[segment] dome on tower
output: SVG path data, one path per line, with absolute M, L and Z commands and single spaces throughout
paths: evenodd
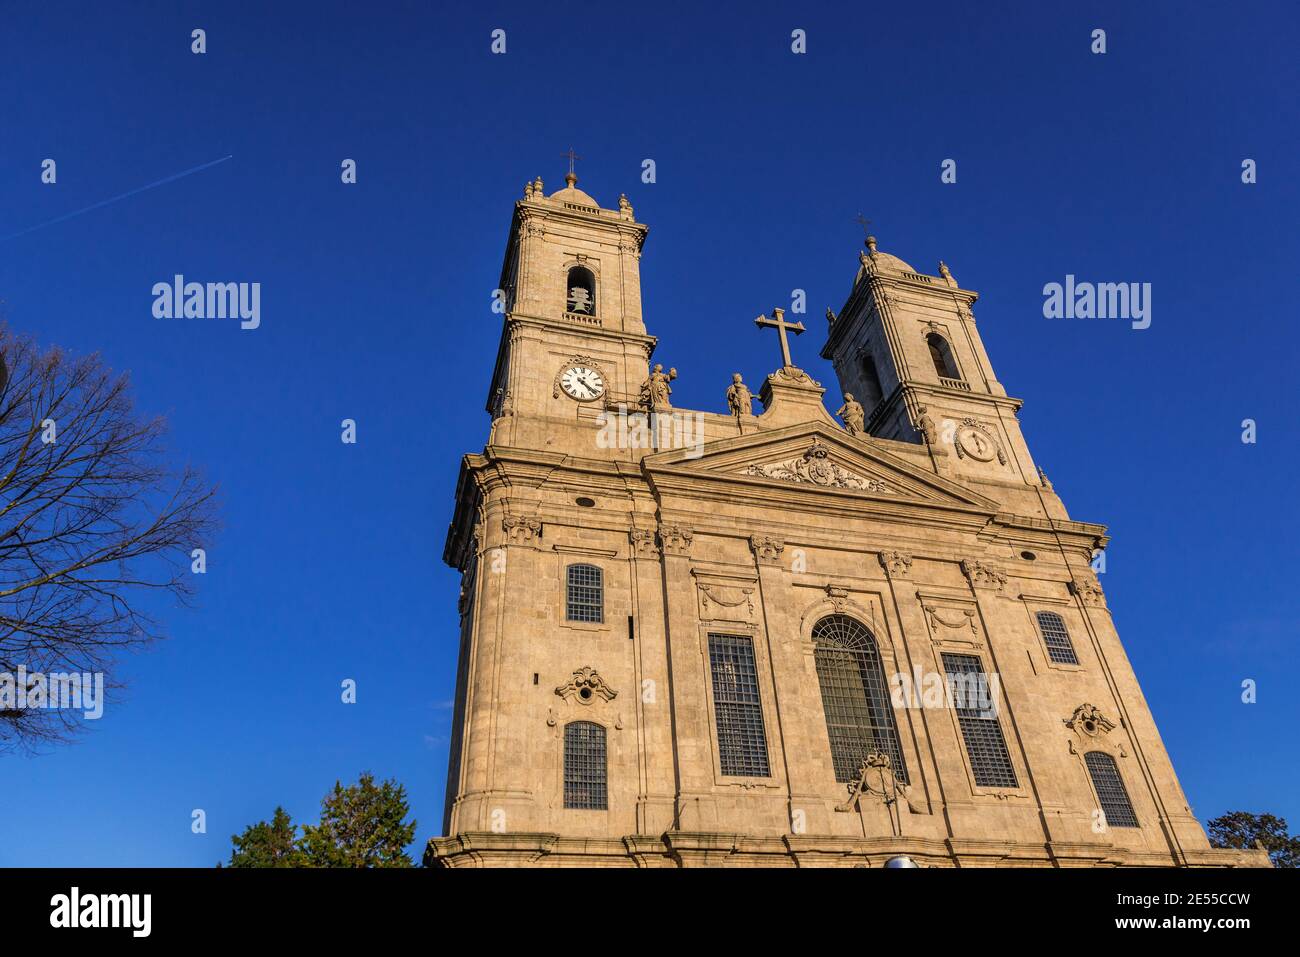
M 576 187 L 577 175 L 570 173 L 565 176 L 566 187 L 551 194 L 547 199 L 564 203 L 568 203 L 600 209 L 600 204 L 590 195 Z

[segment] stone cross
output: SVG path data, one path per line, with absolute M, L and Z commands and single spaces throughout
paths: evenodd
M 779 337 L 783 364 L 782 368 L 794 366 L 791 357 L 787 335 L 787 330 L 797 335 L 805 331 L 802 322 L 786 323 L 783 318 L 785 311 L 779 308 L 773 308 L 773 318 L 769 319 L 766 315 L 762 315 L 755 320 L 756 325 L 762 328 L 768 327 L 777 329 Z

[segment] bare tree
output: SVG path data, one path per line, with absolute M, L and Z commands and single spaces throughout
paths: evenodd
M 173 471 L 165 460 L 165 421 L 136 414 L 126 375 L 113 373 L 97 354 L 73 358 L 56 348 L 42 351 L 30 337 L 16 337 L 0 325 L 0 362 L 7 375 L 0 396 L 0 674 L 98 672 L 109 675 L 119 652 L 164 636 L 151 595 L 170 596 L 187 605 L 192 593 L 191 554 L 205 547 L 215 526 L 214 490 L 193 470 Z M 0 711 L 0 751 L 68 738 L 83 718 L 77 711 L 10 706 Z

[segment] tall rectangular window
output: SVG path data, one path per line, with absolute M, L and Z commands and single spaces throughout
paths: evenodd
M 1117 827 L 1138 827 L 1139 825 L 1114 758 L 1106 752 L 1086 752 L 1084 758 L 1108 826 Z
M 1053 612 L 1039 611 L 1036 616 L 1051 661 L 1055 663 L 1076 665 L 1079 663 L 1063 619 L 1060 615 Z
M 593 722 L 575 721 L 564 726 L 564 808 L 607 810 L 606 732 L 604 727 Z
M 1018 783 L 996 714 L 990 709 L 970 706 L 976 702 L 969 700 L 969 690 L 978 687 L 988 690 L 988 684 L 979 656 L 959 654 L 942 654 L 942 660 L 950 687 L 961 693 L 956 699 L 958 720 L 970 761 L 976 785 L 982 787 L 1017 787 Z
M 766 741 L 753 647 L 750 637 L 710 633 L 708 640 L 721 771 L 724 775 L 766 777 L 770 775 Z
M 600 567 L 587 564 L 576 564 L 567 566 L 566 619 L 571 621 L 603 623 L 603 576 Z

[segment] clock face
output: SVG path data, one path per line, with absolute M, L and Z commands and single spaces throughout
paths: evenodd
M 560 378 L 560 384 L 564 391 L 572 398 L 579 401 L 592 401 L 601 397 L 605 391 L 605 384 L 603 378 L 599 372 L 587 366 L 574 366 L 564 371 Z
M 961 446 L 961 450 L 977 461 L 990 461 L 994 456 L 996 450 L 990 438 L 979 430 L 969 427 L 965 427 L 959 430 L 956 437 Z

